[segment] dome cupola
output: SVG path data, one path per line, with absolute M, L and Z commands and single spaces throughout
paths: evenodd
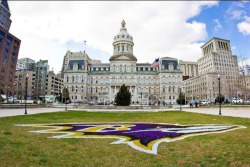
M 133 48 L 134 44 L 133 41 L 133 37 L 127 32 L 127 28 L 125 27 L 126 23 L 124 20 L 121 23 L 121 25 L 120 32 L 115 36 L 113 41 L 114 51 L 113 50 L 114 55 L 120 54 L 123 53 L 123 54 L 126 53 L 133 54 Z

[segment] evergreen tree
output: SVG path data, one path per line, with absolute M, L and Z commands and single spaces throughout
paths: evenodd
M 63 102 L 64 104 L 66 99 L 66 101 L 71 99 L 69 97 L 69 92 L 67 88 L 64 87 L 62 94 L 63 98 Z M 60 95 L 61 97 L 61 94 Z
M 129 106 L 131 101 L 131 94 L 127 88 L 126 88 L 125 84 L 123 84 L 120 89 L 118 93 L 116 94 L 115 101 L 116 105 L 121 106 Z
M 224 102 L 225 98 L 224 95 L 220 94 L 220 99 L 218 95 L 215 100 L 216 100 L 216 102 L 220 102 L 220 103 Z M 219 100 L 220 100 L 221 101 L 219 101 Z
M 181 93 L 180 93 L 177 100 L 177 104 L 180 104 L 180 102 L 183 102 L 181 103 L 183 106 L 185 103 L 185 94 Z M 181 100 L 180 101 L 180 99 L 181 99 Z

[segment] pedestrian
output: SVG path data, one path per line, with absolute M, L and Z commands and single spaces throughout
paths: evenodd
M 195 104 L 195 108 L 199 107 L 198 106 L 198 102 L 196 100 Z
M 190 108 L 192 108 L 192 102 L 190 102 Z

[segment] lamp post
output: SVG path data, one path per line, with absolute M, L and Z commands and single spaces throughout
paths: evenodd
M 24 113 L 26 116 L 27 112 L 27 105 L 26 107 L 27 100 L 27 94 L 28 80 L 29 76 L 27 73 L 26 78 L 25 91 L 25 113 Z
M 142 105 L 142 91 L 141 93 L 141 107 Z
M 179 87 L 180 93 L 180 109 L 182 112 L 182 105 L 181 107 L 182 103 L 181 92 L 181 87 Z
M 220 90 L 220 75 L 218 74 L 217 78 L 218 76 L 219 85 L 219 95 L 218 99 L 219 103 L 219 115 L 221 115 L 221 102 L 220 93 L 221 95 Z
M 14 84 L 14 88 L 12 89 L 13 91 L 12 98 L 12 102 L 14 105 L 14 91 L 16 84 L 15 82 Z
M 67 110 L 67 103 L 66 98 L 67 100 L 66 96 L 67 98 L 67 88 L 63 89 L 65 90 L 65 110 Z
M 170 94 L 170 105 L 172 105 L 172 100 L 171 91 Z
M 210 91 L 210 106 L 212 102 L 211 101 L 211 88 Z

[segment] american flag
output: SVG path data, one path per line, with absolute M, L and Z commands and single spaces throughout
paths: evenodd
M 154 68 L 160 65 L 159 58 L 158 58 L 156 59 L 155 60 L 151 65 L 151 68 Z

